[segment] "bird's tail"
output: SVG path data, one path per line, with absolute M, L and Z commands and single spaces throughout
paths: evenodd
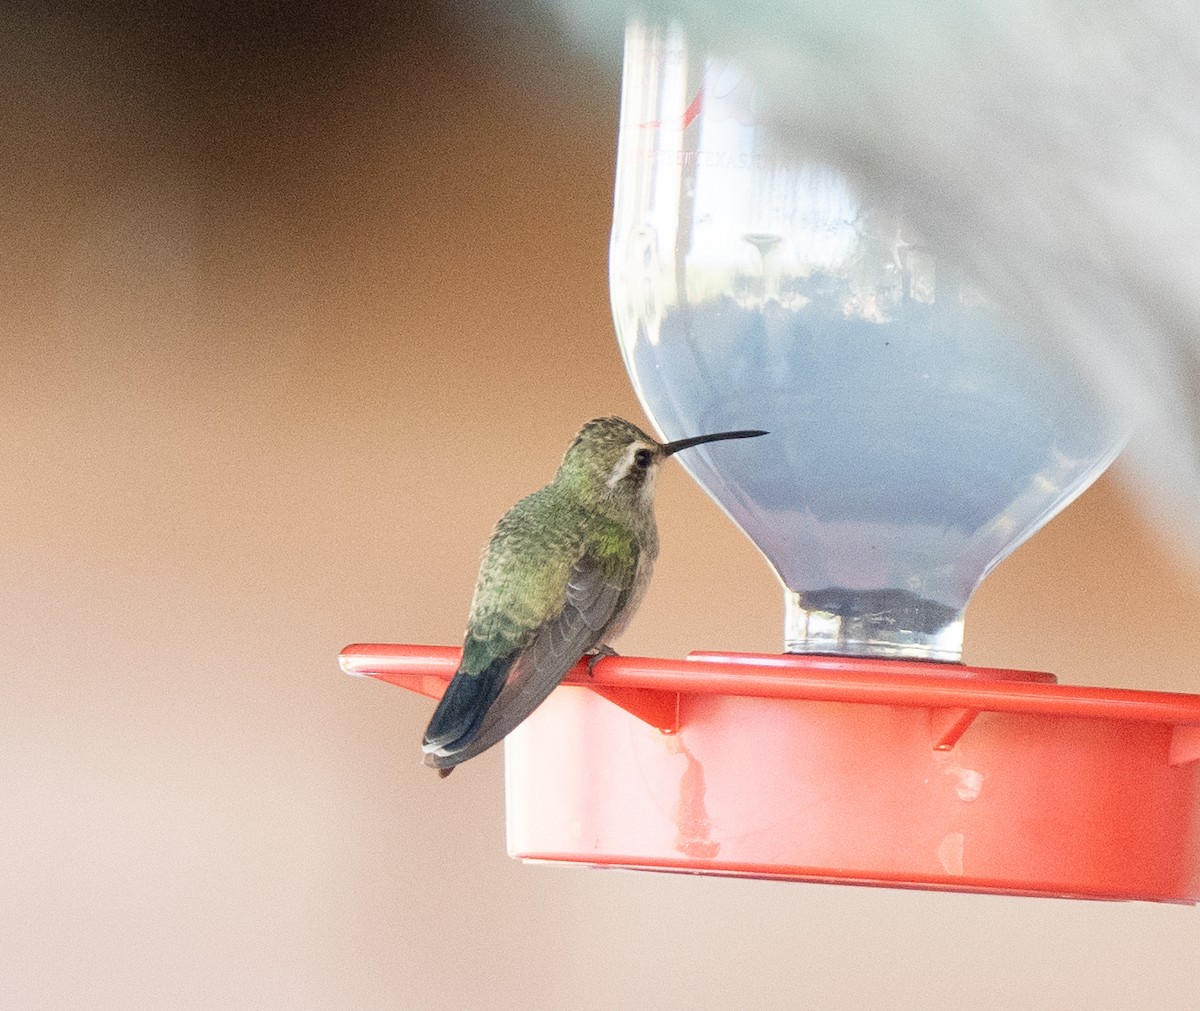
M 515 653 L 494 660 L 476 675 L 460 669 L 449 684 L 433 715 L 424 735 L 423 750 L 427 755 L 449 756 L 470 744 L 504 684 L 515 657 Z

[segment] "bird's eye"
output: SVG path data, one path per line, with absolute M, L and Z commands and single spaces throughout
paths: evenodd
M 636 451 L 633 458 L 635 465 L 643 470 L 648 467 L 652 458 L 652 454 L 650 450 L 643 448 Z

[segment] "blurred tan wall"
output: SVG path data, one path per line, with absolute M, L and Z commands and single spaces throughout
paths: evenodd
M 0 605 L 4 678 L 0 694 L 0 1006 L 16 1008 L 1200 1008 L 1200 920 L 1193 908 L 977 897 L 523 867 L 504 857 L 501 755 L 493 751 L 443 783 L 420 766 L 417 744 L 431 704 L 386 686 L 339 675 L 335 655 L 349 641 L 458 643 L 480 548 L 499 513 L 549 477 L 574 427 L 600 412 L 641 419 L 610 330 L 605 269 L 617 83 L 541 25 L 522 52 L 510 27 L 403 5 L 241 13 L 232 23 L 179 12 L 149 18 L 120 10 L 4 14 L 0 229 Z M 1063 681 L 1200 691 L 1200 579 L 1174 569 L 1115 481 L 1106 479 L 999 570 L 979 593 L 968 618 L 969 662 L 1055 670 Z M 756 553 L 675 467 L 662 481 L 659 516 L 665 546 L 656 581 L 622 651 L 675 656 L 692 648 L 779 649 L 779 588 Z

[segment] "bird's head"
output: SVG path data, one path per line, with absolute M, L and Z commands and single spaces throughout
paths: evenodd
M 651 502 L 658 469 L 663 460 L 682 449 L 713 441 L 754 437 L 768 433 L 757 430 L 732 431 L 692 437 L 667 443 L 660 443 L 631 423 L 615 416 L 590 420 L 580 430 L 566 452 L 555 481 L 571 485 L 589 503 L 619 503 L 634 507 L 647 507 Z

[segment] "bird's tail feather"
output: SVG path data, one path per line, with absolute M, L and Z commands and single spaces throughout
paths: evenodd
M 501 741 L 543 702 L 562 678 L 562 670 L 554 671 L 550 677 L 530 677 L 531 653 L 527 651 L 514 659 L 513 668 L 501 691 L 469 738 L 465 739 L 451 750 L 445 749 L 426 754 L 424 763 L 438 770 L 442 777 L 447 776 L 457 765 L 482 753 Z
M 492 661 L 483 671 L 473 675 L 460 670 L 450 682 L 431 719 L 424 736 L 423 749 L 425 753 L 450 754 L 468 745 L 476 735 L 487 713 L 504 685 L 516 654 L 510 654 Z

